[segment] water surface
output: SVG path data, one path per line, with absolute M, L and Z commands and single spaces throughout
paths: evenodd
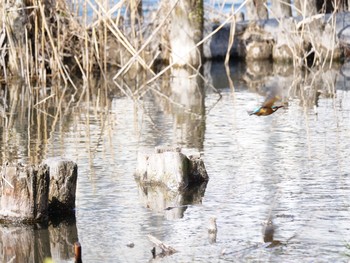
M 73 226 L 76 232 L 65 244 L 69 248 L 74 239 L 79 239 L 83 250 L 83 262 L 146 262 L 152 259 L 150 250 L 153 246 L 146 236 L 151 234 L 180 251 L 172 256 L 163 258 L 162 262 L 306 262 L 347 262 L 349 258 L 350 214 L 349 210 L 350 188 L 350 169 L 348 163 L 350 151 L 350 93 L 346 78 L 337 68 L 315 75 L 321 84 L 317 87 L 308 85 L 308 75 L 279 74 L 274 71 L 249 79 L 245 66 L 233 65 L 231 70 L 234 88 L 230 88 L 222 65 L 207 64 L 204 71 L 207 80 L 220 91 L 221 97 L 208 84 L 200 83 L 205 89 L 203 100 L 187 95 L 184 109 L 150 92 L 137 102 L 125 97 L 114 97 L 107 108 L 96 108 L 92 102 L 83 102 L 71 112 L 59 127 L 48 133 L 48 139 L 43 146 L 39 138 L 19 135 L 28 132 L 28 126 L 17 125 L 7 134 L 9 138 L 1 140 L 1 151 L 8 154 L 7 147 L 13 148 L 11 156 L 22 161 L 32 160 L 26 149 L 43 148 L 41 157 L 60 156 L 69 157 L 78 163 L 79 170 L 76 205 L 76 222 Z M 160 145 L 180 145 L 185 153 L 200 151 L 210 178 L 203 197 L 179 212 L 159 210 L 147 206 L 143 195 L 133 176 L 136 166 L 138 152 L 153 148 Z M 250 116 L 246 113 L 263 102 L 267 93 L 273 89 L 277 89 L 285 106 L 272 115 L 264 117 Z M 218 232 L 216 243 L 209 244 L 207 227 L 211 216 L 217 217 Z M 266 220 L 272 220 L 275 231 L 273 236 L 276 246 L 264 241 L 263 229 Z M 73 262 L 72 252 L 57 254 L 50 252 L 55 262 Z M 130 242 L 136 244 L 132 249 L 126 245 Z M 38 233 L 43 230 L 34 229 L 33 234 Z M 49 237 L 56 236 L 50 231 Z M 52 226 L 58 231 L 58 226 Z

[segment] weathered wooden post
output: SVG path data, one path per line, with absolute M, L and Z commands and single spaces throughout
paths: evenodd
M 271 12 L 271 18 L 278 18 L 291 17 L 292 15 L 291 5 L 291 1 L 289 0 L 271 0 L 271 7 L 272 5 Z
M 268 13 L 267 9 L 265 5 L 266 4 L 266 0 L 251 0 L 246 3 L 247 12 L 247 20 L 255 20 L 268 19 Z
M 201 64 L 202 52 L 202 47 L 201 45 L 197 47 L 196 44 L 203 38 L 203 0 L 170 0 L 169 2 L 171 7 L 175 5 L 175 7 L 171 15 L 171 21 L 169 37 L 169 41 L 171 49 L 170 62 L 181 67 L 187 64 L 196 68 Z
M 77 177 L 77 170 L 78 172 L 77 164 L 71 160 L 59 158 L 48 158 L 44 163 L 49 167 L 50 175 L 49 200 L 49 214 L 56 215 L 74 215 L 75 203 L 75 197 Z
M 36 166 L 10 165 L 4 164 L 2 168 L 2 177 L 1 179 L 2 187 L 0 191 L 1 196 L 0 199 L 0 220 L 11 221 L 38 222 L 44 221 L 48 219 L 48 202 L 49 180 L 49 168 L 45 165 Z

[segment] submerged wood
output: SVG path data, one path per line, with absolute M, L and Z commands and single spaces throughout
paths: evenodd
M 176 191 L 183 190 L 192 185 L 197 185 L 208 180 L 209 178 L 207 174 L 203 160 L 199 156 L 187 156 L 182 153 L 180 148 L 167 148 L 162 147 L 156 148 L 155 152 L 150 154 L 144 153 L 139 153 L 138 158 L 138 164 L 135 173 L 135 177 L 143 183 L 158 185 L 163 185 L 171 190 Z
M 0 220 L 5 221 L 28 222 L 44 222 L 48 220 L 50 216 L 61 215 L 74 215 L 76 183 L 77 179 L 77 166 L 73 161 L 57 158 L 46 160 L 42 165 L 25 165 L 19 164 L 13 165 L 4 164 L 1 171 L 1 179 L 2 187 L 0 193 Z

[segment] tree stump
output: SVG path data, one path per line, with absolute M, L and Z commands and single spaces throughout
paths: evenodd
M 186 188 L 191 185 L 197 185 L 208 180 L 209 179 L 202 159 L 198 156 L 190 156 L 188 157 L 182 153 L 180 148 L 156 148 L 155 153 L 148 154 L 146 153 L 139 153 L 138 158 L 138 165 L 134 176 L 142 182 L 140 183 L 145 183 L 157 185 L 163 185 L 174 191 L 184 190 Z
M 49 207 L 48 207 L 50 215 L 74 215 L 75 203 L 75 197 L 77 177 L 78 168 L 76 163 L 72 161 L 67 159 L 57 158 L 48 158 L 44 163 L 49 167 L 50 173 L 50 181 L 48 201 L 49 201 Z
M 0 219 L 4 221 L 38 222 L 48 220 L 48 203 L 49 181 L 49 168 L 45 165 L 35 166 L 9 165 L 5 164 L 2 168 L 2 175 L 1 182 L 2 184 L 0 202 Z

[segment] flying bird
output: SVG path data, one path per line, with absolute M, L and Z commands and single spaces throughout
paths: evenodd
M 280 99 L 278 96 L 268 96 L 267 98 L 261 106 L 248 113 L 250 114 L 248 115 L 266 116 L 271 114 L 275 112 L 280 108 L 284 107 L 283 105 L 277 106 L 272 105 L 276 102 L 276 101 Z

